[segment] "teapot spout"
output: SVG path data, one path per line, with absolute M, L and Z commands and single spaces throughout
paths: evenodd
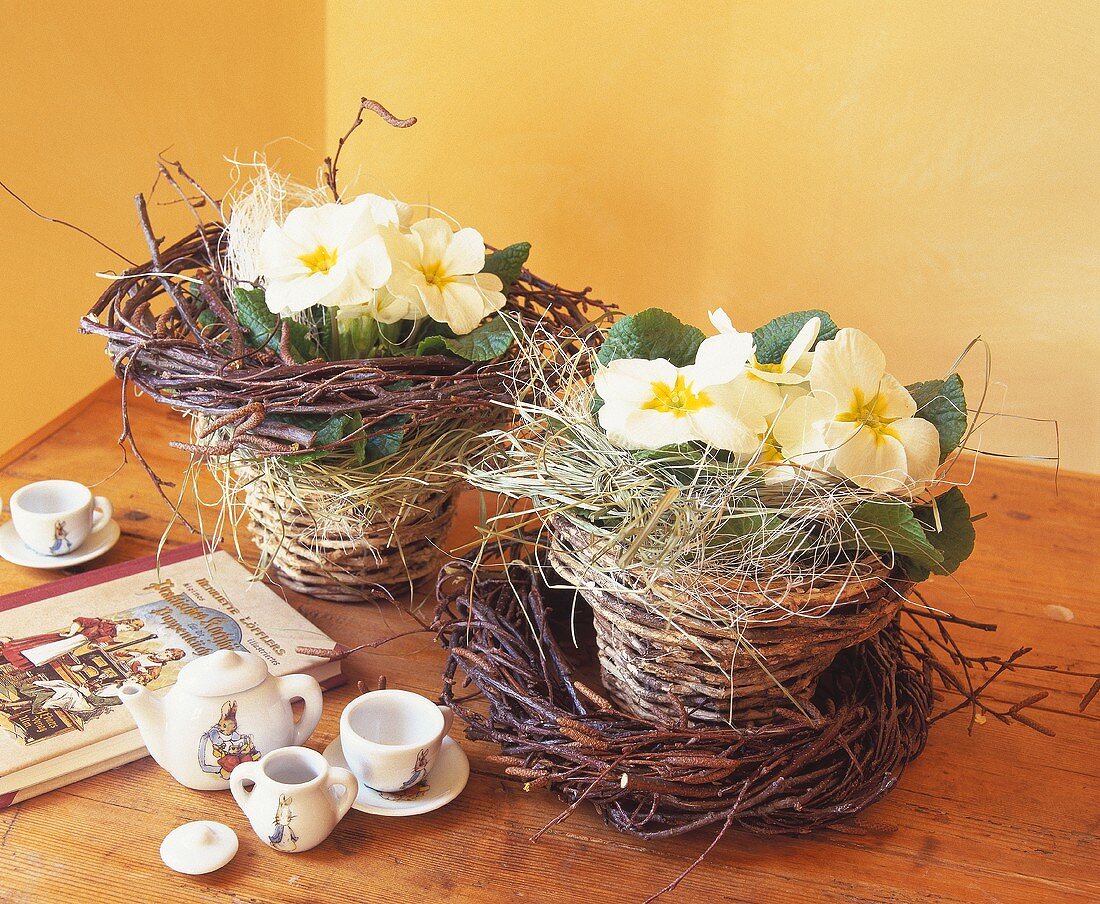
M 165 708 L 163 702 L 154 695 L 145 687 L 135 683 L 126 683 L 119 689 L 119 698 L 135 721 L 144 743 L 155 761 L 163 766 L 166 749 L 166 727 Z

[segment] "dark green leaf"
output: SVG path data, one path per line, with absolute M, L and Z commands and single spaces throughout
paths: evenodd
M 743 515 L 726 519 L 715 536 L 716 547 L 743 552 L 747 554 L 771 556 L 795 554 L 799 550 L 813 541 L 809 534 L 794 531 L 779 517 L 771 513 Z
M 351 415 L 337 414 L 331 416 L 307 414 L 303 415 L 275 415 L 273 419 L 315 431 L 313 446 L 317 447 L 337 442 L 350 432 L 349 427 L 353 419 Z M 328 454 L 332 450 L 316 449 L 287 457 L 289 463 L 300 463 L 316 460 Z
M 967 428 L 968 418 L 962 380 L 958 373 L 950 375 L 946 380 L 935 380 L 913 384 L 907 387 L 917 405 L 916 416 L 931 422 L 936 428 L 939 434 L 941 462 L 960 445 Z
M 363 450 L 360 463 L 373 461 L 396 453 L 405 435 L 404 427 L 409 421 L 409 415 L 396 415 L 385 419 L 374 426 L 371 431 L 392 427 L 393 429 L 367 437 L 362 440 Z M 357 448 L 357 458 L 359 453 Z
M 957 487 L 953 487 L 945 493 L 936 498 L 935 506 L 922 506 L 914 509 L 914 515 L 922 525 L 929 541 L 940 552 L 942 560 L 935 573 L 951 574 L 971 555 L 975 542 L 975 531 L 971 518 L 971 511 L 961 490 Z M 919 569 L 910 569 L 910 576 L 918 580 L 924 579 L 929 573 L 921 575 Z M 939 524 L 937 528 L 937 512 Z
M 598 353 L 598 360 L 605 366 L 615 360 L 625 358 L 666 359 L 679 368 L 694 363 L 697 350 L 705 337 L 700 329 L 683 323 L 673 315 L 655 307 L 633 315 L 621 318 L 612 325 Z
M 422 355 L 451 354 L 475 362 L 493 360 L 506 352 L 514 342 L 514 337 L 507 320 L 503 317 L 497 316 L 463 336 L 432 335 L 422 339 L 418 344 L 417 353 Z
M 515 283 L 529 255 L 531 247 L 530 243 L 523 242 L 514 244 L 494 252 L 487 256 L 482 272 L 494 274 L 500 278 L 505 292 Z
M 263 348 L 277 333 L 278 316 L 269 310 L 265 302 L 265 294 L 262 288 L 248 289 L 237 286 L 233 290 L 236 312 L 238 321 L 245 332 L 250 345 L 257 348 Z
M 311 337 L 309 329 L 305 324 L 292 320 L 285 320 L 289 327 L 288 343 L 292 357 L 298 364 L 320 357 L 320 353 Z M 277 331 L 268 342 L 268 347 L 274 351 L 278 351 L 281 338 L 281 332 Z
M 288 319 L 283 321 L 268 309 L 265 300 L 265 293 L 263 288 L 248 289 L 236 286 L 233 291 L 238 321 L 245 331 L 248 344 L 255 348 L 266 347 L 278 353 L 281 339 L 281 321 L 289 324 L 288 343 L 292 358 L 299 364 L 320 356 L 320 352 L 312 338 L 309 327 L 303 323 Z
M 809 310 L 789 313 L 776 318 L 752 332 L 756 348 L 755 356 L 758 362 L 764 364 L 777 364 L 805 323 L 814 317 L 821 318 L 821 328 L 818 335 L 817 342 L 829 340 L 835 337 L 838 327 L 827 312 L 820 310 Z
M 842 528 L 842 547 L 858 552 L 868 549 L 898 558 L 902 566 L 917 580 L 922 572 L 926 578 L 929 571 L 943 573 L 943 554 L 929 540 L 911 509 L 903 503 L 863 502 L 850 512 L 848 522 Z

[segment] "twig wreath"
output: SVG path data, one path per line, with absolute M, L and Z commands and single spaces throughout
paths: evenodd
M 987 690 L 1000 676 L 1017 671 L 1058 671 L 1094 681 L 1080 704 L 1083 710 L 1100 689 L 1100 676 L 1020 661 L 1031 649 L 1023 647 L 1006 658 L 965 654 L 952 635 L 953 629 L 996 630 L 996 625 L 979 623 L 917 605 L 904 605 L 887 627 L 840 653 L 821 675 L 814 694 L 795 707 L 777 707 L 768 718 L 735 725 L 699 725 L 687 717 L 638 719 L 577 678 L 577 653 L 567 653 L 571 620 L 583 618 L 583 597 L 561 589 L 561 581 L 537 564 L 532 546 L 502 571 L 469 560 L 450 563 L 440 572 L 434 628 L 448 654 L 441 699 L 465 721 L 467 737 L 499 745 L 501 753 L 488 758 L 528 790 L 548 788 L 568 806 L 531 840 L 585 804 L 593 806 L 610 827 L 644 839 L 661 839 L 716 825 L 719 831 L 697 860 L 653 898 L 672 890 L 732 828 L 760 834 L 806 834 L 822 830 L 859 834 L 890 832 L 894 827 L 857 817 L 896 786 L 906 766 L 924 750 L 930 726 L 955 713 L 1024 725 L 1049 736 L 1054 733 L 1026 712 L 1048 695 L 1042 691 L 1008 705 L 988 699 Z M 488 710 L 472 703 L 481 697 Z
M 303 591 L 339 599 L 361 599 L 380 587 L 433 574 L 463 465 L 485 430 L 500 423 L 518 372 L 514 336 L 538 328 L 560 336 L 567 345 L 589 334 L 610 309 L 584 291 L 566 290 L 526 270 L 527 242 L 493 250 L 473 228 L 459 228 L 441 211 L 367 194 L 348 199 L 338 187 L 339 155 L 368 112 L 403 130 L 416 119 L 399 119 L 375 101 L 364 98 L 354 122 L 322 169 L 321 186 L 303 187 L 256 161 L 251 180 L 224 207 L 176 162 L 160 161 L 158 177 L 191 209 L 197 225 L 192 233 L 169 245 L 156 235 L 143 194 L 134 199 L 151 259 L 118 275 L 81 322 L 82 331 L 104 337 L 122 388 L 122 438 L 168 503 L 179 511 L 135 442 L 126 392 L 131 386 L 192 419 L 193 438 L 171 443 L 214 469 L 229 500 L 243 496 L 262 555 L 261 569 L 273 563 L 284 582 Z

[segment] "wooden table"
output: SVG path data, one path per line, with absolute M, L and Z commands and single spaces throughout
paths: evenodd
M 228 794 L 204 794 L 183 788 L 147 759 L 0 811 L 0 901 L 13 902 L 78 901 L 112 902 L 161 901 L 232 902 L 641 901 L 685 868 L 711 839 L 709 832 L 652 845 L 613 832 L 585 808 L 532 844 L 529 838 L 563 808 L 547 791 L 525 792 L 484 760 L 491 748 L 463 740 L 474 770 L 460 799 L 434 814 L 409 819 L 383 819 L 352 812 L 323 846 L 303 855 L 275 855 L 255 837 Z M 1004 680 L 995 697 L 1018 699 L 1039 688 L 1053 691 L 1036 714 L 1058 733 L 1053 740 L 1020 726 L 979 725 L 969 737 L 965 715 L 937 725 L 924 755 L 907 771 L 895 791 L 869 812 L 870 819 L 899 826 L 895 833 L 875 838 L 829 834 L 813 839 L 763 839 L 734 832 L 666 901 L 1097 902 L 1100 898 L 1100 730 L 1100 702 L 1079 713 L 1082 682 L 1034 673 Z M 1000 623 L 998 634 L 958 637 L 972 649 L 1005 654 L 1024 644 L 1036 647 L 1035 659 L 1093 672 L 1100 670 L 1100 617 L 1097 512 L 1099 478 L 1062 474 L 1057 486 L 1050 470 L 983 460 L 968 496 L 975 511 L 987 510 L 975 556 L 951 579 L 936 580 L 926 588 L 931 601 L 968 617 Z M 98 565 L 153 552 L 166 524 L 167 511 L 136 462 L 119 470 L 117 384 L 107 385 L 0 458 L 0 492 L 5 498 L 25 481 L 61 476 L 95 484 L 113 500 L 124 538 Z M 428 637 L 413 637 L 348 661 L 349 686 L 326 695 L 326 713 L 310 744 L 320 749 L 335 736 L 341 707 L 354 695 L 355 680 L 387 676 L 391 684 L 437 695 L 443 655 Z M 197 818 L 217 818 L 238 830 L 241 851 L 229 867 L 194 879 L 169 872 L 158 859 L 159 841 L 176 824 Z M 341 605 L 294 597 L 295 605 L 337 640 L 350 643 L 397 632 L 409 617 L 372 606 Z M 183 459 L 166 446 L 181 428 L 172 412 L 141 399 L 133 408 L 139 443 L 162 475 L 179 474 Z M 0 562 L 0 591 L 11 591 L 56 577 Z M 453 541 L 473 536 L 474 498 L 467 496 Z M 185 530 L 174 528 L 169 545 L 189 541 Z

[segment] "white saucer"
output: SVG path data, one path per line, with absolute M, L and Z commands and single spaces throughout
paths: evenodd
M 458 743 L 448 736 L 443 741 L 437 762 L 425 781 L 412 792 L 403 792 L 401 797 L 377 791 L 360 782 L 358 796 L 352 808 L 358 811 L 375 815 L 395 817 L 413 816 L 433 811 L 446 805 L 456 798 L 466 786 L 470 771 L 468 758 Z M 323 755 L 330 765 L 348 768 L 339 737 L 325 748 Z
M 78 565 L 96 558 L 110 550 L 119 540 L 121 533 L 120 524 L 112 520 L 86 538 L 83 544 L 75 550 L 65 555 L 54 556 L 42 555 L 29 548 L 18 535 L 13 524 L 10 520 L 0 526 L 0 557 L 14 564 L 27 567 L 43 569 L 58 569 Z

